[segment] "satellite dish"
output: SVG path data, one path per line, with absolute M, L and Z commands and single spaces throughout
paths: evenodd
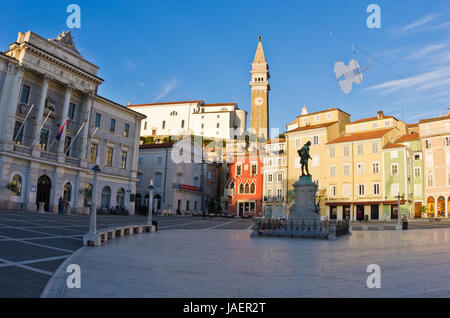
M 361 84 L 363 80 L 363 72 L 370 68 L 370 63 L 365 66 L 362 69 L 356 59 L 352 59 L 348 64 L 348 66 L 343 63 L 345 62 L 340 61 L 336 62 L 334 66 L 334 72 L 338 81 L 339 86 L 342 91 L 346 94 L 350 93 L 352 89 L 354 83 L 357 84 Z

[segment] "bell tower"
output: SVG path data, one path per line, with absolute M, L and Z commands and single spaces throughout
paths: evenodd
M 260 35 L 255 57 L 252 65 L 250 86 L 251 88 L 251 110 L 250 127 L 254 133 L 256 133 L 259 138 L 265 137 L 266 141 L 269 137 L 269 117 L 268 113 L 269 105 L 269 93 L 270 89 L 269 80 L 270 77 L 268 64 L 265 59 L 263 48 Z

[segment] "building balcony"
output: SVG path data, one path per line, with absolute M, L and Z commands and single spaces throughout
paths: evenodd
M 16 152 L 30 156 L 31 156 L 32 152 L 32 149 L 29 147 L 18 144 L 14 144 L 13 151 Z
M 267 203 L 282 203 L 286 202 L 287 197 L 271 196 L 264 196 L 263 201 Z

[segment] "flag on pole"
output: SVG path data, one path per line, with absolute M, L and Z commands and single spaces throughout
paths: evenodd
M 60 141 L 61 139 L 62 134 L 64 130 L 65 126 L 67 122 L 68 118 L 66 118 L 65 122 L 63 124 L 55 137 L 56 140 Z

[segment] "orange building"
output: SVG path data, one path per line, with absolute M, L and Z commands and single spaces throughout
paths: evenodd
M 229 164 L 229 170 L 228 197 L 228 203 L 227 210 L 229 214 L 237 216 L 248 217 L 260 217 L 262 213 L 263 181 L 262 166 L 262 160 L 257 151 L 253 152 L 246 151 L 235 156 L 233 162 Z

